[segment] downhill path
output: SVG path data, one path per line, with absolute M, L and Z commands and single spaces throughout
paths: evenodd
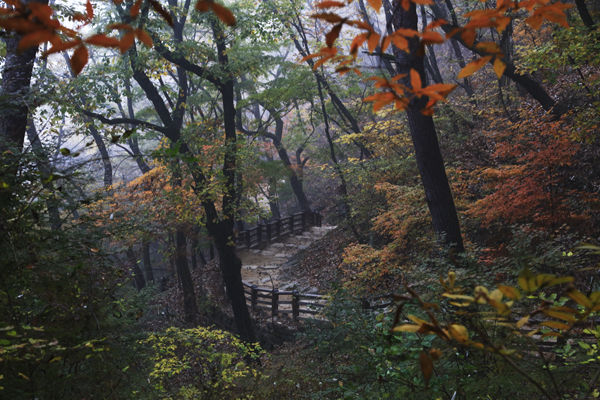
M 297 287 L 298 283 L 295 281 L 289 281 L 282 273 L 282 266 L 288 262 L 299 252 L 308 248 L 311 244 L 320 239 L 328 232 L 336 227 L 324 225 L 320 227 L 313 226 L 299 235 L 290 235 L 280 242 L 270 244 L 264 249 L 244 249 L 238 251 L 238 255 L 241 259 L 242 263 L 242 278 L 246 283 L 270 289 L 288 290 L 293 288 L 303 291 L 316 293 L 316 289 L 310 288 Z

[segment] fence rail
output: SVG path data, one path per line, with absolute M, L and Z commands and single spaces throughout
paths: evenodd
M 283 238 L 289 235 L 298 235 L 305 231 L 309 226 L 321 226 L 322 218 L 320 214 L 313 212 L 299 212 L 286 217 L 281 218 L 264 223 L 260 223 L 256 226 L 239 232 L 236 236 L 236 244 L 238 248 L 257 248 Z
M 270 311 L 272 316 L 277 316 L 281 314 L 291 314 L 294 320 L 310 318 L 313 320 L 315 315 L 320 313 L 327 303 L 329 296 L 315 294 L 301 293 L 297 291 L 289 291 L 260 287 L 243 281 L 246 299 L 253 311 L 262 310 Z
M 288 291 L 272 288 L 260 287 L 243 281 L 245 296 L 248 304 L 253 312 L 260 310 L 264 310 L 271 313 L 272 316 L 277 316 L 281 314 L 291 314 L 294 320 L 303 319 L 315 319 L 316 315 L 320 314 L 330 299 L 330 296 L 310 293 L 301 293 L 297 291 Z M 392 294 L 387 294 L 376 298 L 360 300 L 363 308 L 373 310 L 384 309 L 393 305 Z

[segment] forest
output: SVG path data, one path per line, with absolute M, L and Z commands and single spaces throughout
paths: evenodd
M 0 399 L 589 399 L 600 398 L 600 1 L 587 0 L 3 0 L 0 11 Z

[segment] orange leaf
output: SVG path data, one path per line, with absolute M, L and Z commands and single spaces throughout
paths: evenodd
M 379 12 L 380 9 L 382 5 L 382 0 L 368 0 L 368 4 L 376 11 Z
M 130 14 L 132 18 L 136 18 L 139 14 L 140 9 L 142 1 L 143 0 L 137 0 L 133 5 L 130 10 Z
M 356 54 L 358 50 L 358 49 L 367 39 L 368 35 L 365 33 L 356 36 L 353 40 L 350 46 L 350 53 L 352 54 Z
M 133 46 L 135 37 L 134 32 L 127 32 L 121 39 L 120 41 L 119 48 L 122 54 L 126 52 Z
M 376 33 L 372 32 L 371 32 L 368 38 L 368 48 L 371 53 L 375 50 L 379 43 L 380 35 Z
M 475 72 L 482 68 L 485 64 L 491 60 L 492 56 L 486 56 L 471 62 L 464 67 L 460 72 L 457 77 L 460 79 L 467 77 L 471 75 Z
M 91 0 L 87 0 L 86 5 L 86 12 L 88 20 L 92 20 L 94 16 L 93 7 L 90 1 Z
M 330 32 L 329 32 L 325 35 L 327 48 L 328 47 L 332 47 L 339 35 L 342 27 L 343 25 L 344 24 L 341 23 L 337 24 L 332 28 Z
M 212 10 L 215 15 L 225 24 L 229 26 L 233 26 L 237 23 L 235 17 L 231 11 L 227 8 L 217 3 L 212 3 Z
M 163 8 L 161 4 L 156 0 L 149 0 L 149 1 L 151 5 L 158 14 L 162 16 L 162 17 L 170 26 L 174 26 L 173 20 L 169 12 Z
M 120 46 L 120 42 L 117 38 L 109 37 L 103 34 L 96 34 L 86 39 L 85 42 L 94 45 L 104 47 L 115 47 L 115 48 Z
M 87 63 L 89 54 L 87 49 L 84 45 L 80 45 L 74 52 L 70 60 L 71 67 L 75 75 L 79 74 Z
M 138 39 L 139 40 L 150 49 L 153 45 L 153 41 L 149 34 L 144 30 L 143 29 L 140 29 L 136 30 L 136 35 Z
M 315 7 L 323 9 L 324 8 L 340 7 L 344 7 L 345 5 L 344 3 L 337 1 L 327 0 L 316 4 Z
M 44 52 L 43 56 L 45 56 L 70 49 L 80 44 L 82 42 L 79 40 L 75 40 L 71 41 L 65 42 L 60 42 L 53 45 L 51 48 Z
M 420 353 L 419 360 L 420 366 L 426 385 L 428 385 L 428 383 L 432 375 L 433 371 L 433 363 L 431 359 L 427 353 L 423 351 Z
M 425 44 L 438 43 L 442 43 L 446 40 L 445 39 L 440 33 L 433 31 L 425 31 L 421 36 L 423 41 Z
M 422 84 L 420 74 L 415 69 L 411 69 L 410 72 L 410 78 L 411 86 L 414 91 L 420 90 L 422 88 Z
M 311 15 L 312 18 L 321 19 L 331 23 L 335 23 L 342 22 L 344 19 L 340 16 L 334 13 L 318 13 L 320 14 L 315 14 Z
M 504 73 L 505 69 L 506 69 L 506 65 L 500 58 L 496 57 L 494 61 L 493 67 L 498 79 L 500 79 Z
M 27 49 L 32 47 L 37 46 L 42 43 L 49 41 L 55 37 L 55 33 L 50 30 L 44 29 L 40 30 L 34 31 L 25 35 L 19 42 L 18 47 L 18 51 L 23 51 Z

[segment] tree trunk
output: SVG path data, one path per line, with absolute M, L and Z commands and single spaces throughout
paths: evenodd
M 28 118 L 29 122 L 27 129 L 27 133 L 28 139 L 31 144 L 32 150 L 36 158 L 36 165 L 39 172 L 42 185 L 49 193 L 49 197 L 46 201 L 51 229 L 55 231 L 60 229 L 62 224 L 60 217 L 59 207 L 59 203 L 55 193 L 54 184 L 51 179 L 52 171 L 48 157 L 42 145 L 34 122 L 32 118 Z
M 144 288 L 146 284 L 143 273 L 139 267 L 137 262 L 137 258 L 134 251 L 132 247 L 129 247 L 126 252 L 128 260 L 131 266 L 131 269 L 133 273 L 134 282 L 135 286 L 138 291 Z
M 188 266 L 187 253 L 187 242 L 183 227 L 178 227 L 176 231 L 176 246 L 175 259 L 176 269 L 183 293 L 184 303 L 184 318 L 187 323 L 195 323 L 196 321 L 198 312 L 194 287 L 192 277 Z
M 575 0 L 575 3 L 577 7 L 580 16 L 585 26 L 591 30 L 595 30 L 595 25 L 594 21 L 589 12 L 584 0 Z
M 421 113 L 427 102 L 426 97 L 411 101 L 407 109 L 407 115 L 409 127 L 415 151 L 415 156 L 423 185 L 429 210 L 432 218 L 433 227 L 439 239 L 459 253 L 464 251 L 463 243 L 458 219 L 455 206 L 447 177 L 434 123 L 431 116 L 426 116 Z M 410 52 L 395 51 L 399 73 L 407 73 L 414 68 L 420 75 L 424 87 L 426 83 L 424 67 L 423 52 L 417 47 L 421 44 L 413 39 L 410 43 Z M 396 11 L 391 22 L 394 30 L 402 28 L 417 30 L 417 14 L 415 4 L 411 4 L 410 10 L 406 11 L 400 6 Z M 406 78 L 403 83 L 410 86 L 410 81 Z
M 25 136 L 28 116 L 28 106 L 27 101 L 33 68 L 35 62 L 38 45 L 23 51 L 17 51 L 18 45 L 23 36 L 19 34 L 13 33 L 5 37 L 6 53 L 2 74 L 2 79 L 0 97 L 0 155 L 11 147 L 18 151 L 22 148 Z M 47 0 L 23 0 L 23 4 L 34 3 L 47 4 Z
M 150 252 L 150 243 L 146 240 L 144 240 L 142 244 L 142 253 L 143 263 L 146 274 L 146 280 L 152 282 L 154 282 L 154 277 L 151 263 Z
M 241 338 L 247 341 L 256 341 L 253 324 L 248 309 L 244 292 L 241 274 L 242 263 L 235 251 L 235 245 L 233 245 L 231 240 L 233 233 L 233 224 L 228 221 L 223 221 L 211 229 L 214 241 L 219 257 L 219 261 L 223 279 L 226 287 L 227 295 L 231 303 L 237 330 Z

